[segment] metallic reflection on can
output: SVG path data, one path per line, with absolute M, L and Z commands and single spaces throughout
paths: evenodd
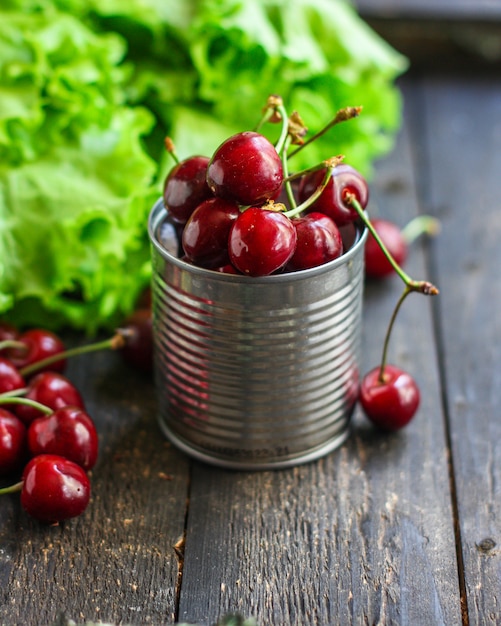
M 155 351 L 155 380 L 159 405 L 159 421 L 164 432 L 175 445 L 197 459 L 227 468 L 246 469 L 267 469 L 291 466 L 319 458 L 337 447 L 346 439 L 358 389 L 364 268 L 363 249 L 366 234 L 362 227 L 349 250 L 340 258 L 317 268 L 259 278 L 226 274 L 195 267 L 177 258 L 162 245 L 160 236 L 167 214 L 160 199 L 152 209 L 149 221 L 153 269 L 152 287 Z

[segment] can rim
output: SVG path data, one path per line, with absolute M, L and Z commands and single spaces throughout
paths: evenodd
M 148 220 L 148 232 L 151 243 L 163 258 L 183 270 L 195 275 L 208 277 L 227 282 L 241 283 L 249 281 L 249 276 L 238 274 L 230 274 L 196 266 L 186 262 L 170 253 L 158 240 L 156 233 L 159 224 L 168 214 L 161 196 L 151 209 Z M 256 283 L 268 283 L 300 280 L 330 271 L 348 262 L 358 254 L 360 248 L 364 246 L 368 233 L 367 229 L 364 224 L 360 223 L 360 234 L 357 241 L 350 248 L 339 257 L 321 265 L 310 268 L 282 274 L 275 274 L 266 276 L 252 277 L 252 281 Z

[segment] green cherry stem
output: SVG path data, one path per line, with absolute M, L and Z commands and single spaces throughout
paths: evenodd
M 382 355 L 378 378 L 379 383 L 384 383 L 384 371 L 387 361 L 387 356 L 390 338 L 393 327 L 399 311 L 405 299 L 411 292 L 416 291 L 410 286 L 406 284 L 393 311 L 384 339 Z
M 125 346 L 128 333 L 127 329 L 118 329 L 113 336 L 105 340 L 69 349 L 26 366 L 18 371 L 23 377 L 34 373 L 45 367 L 62 360 L 71 357 L 92 352 L 108 349 L 116 350 Z
M 290 136 L 288 136 L 283 149 L 282 154 L 282 162 L 284 178 L 284 185 L 287 197 L 291 210 L 295 210 L 297 207 L 296 201 L 289 176 L 288 163 L 287 153 L 291 140 Z
M 315 166 L 289 176 L 286 180 L 289 182 L 306 174 L 324 169 L 325 169 L 325 174 L 319 186 L 315 190 L 304 202 L 284 213 L 287 217 L 292 218 L 300 214 L 315 202 L 324 190 L 331 177 L 332 171 L 345 158 L 341 154 L 340 156 L 331 157 L 331 158 Z
M 18 340 L 12 339 L 6 339 L 2 341 L 0 341 L 0 351 L 4 350 L 5 349 L 25 349 L 26 351 L 27 347 L 26 344 Z
M 21 481 L 14 484 L 0 489 L 0 495 L 10 494 L 19 492 L 22 490 L 23 484 L 24 481 Z
M 19 388 L 8 391 L 6 391 L 0 394 L 0 400 L 4 398 L 9 398 L 22 396 L 27 393 L 28 389 L 27 387 L 23 388 Z
M 432 216 L 428 215 L 419 215 L 412 219 L 401 231 L 401 233 L 405 241 L 408 245 L 412 244 L 417 238 L 423 235 L 431 236 L 435 236 L 441 231 L 441 224 L 439 220 Z
M 10 405 L 15 404 L 20 404 L 30 406 L 42 412 L 46 415 L 50 415 L 54 411 L 43 404 L 28 398 L 20 397 L 5 396 L 3 393 L 0 397 L 0 405 L 4 405 L 6 404 Z
M 388 250 L 365 212 L 358 201 L 353 194 L 347 194 L 345 201 L 356 210 L 360 218 L 371 234 L 392 266 L 395 271 L 410 290 L 422 293 L 426 295 L 437 295 L 439 291 L 436 286 L 428 281 L 418 281 L 411 278 L 401 267 L 396 261 Z
M 275 145 L 275 147 L 279 155 L 283 155 L 284 149 L 287 144 L 287 140 L 289 136 L 289 121 L 286 109 L 281 102 L 276 104 L 276 110 L 280 117 L 282 121 L 281 132 L 279 137 Z

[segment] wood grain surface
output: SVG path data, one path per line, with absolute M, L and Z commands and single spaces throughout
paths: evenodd
M 160 626 L 181 622 L 211 626 L 230 612 L 253 618 L 259 626 L 321 626 L 359 624 L 446 626 L 501 623 L 500 398 L 501 394 L 500 303 L 501 79 L 412 75 L 401 82 L 405 103 L 405 123 L 393 152 L 377 166 L 377 174 L 371 186 L 370 215 L 389 217 L 402 226 L 419 212 L 439 216 L 443 230 L 435 240 L 414 243 L 406 268 L 411 275 L 433 279 L 442 293 L 433 298 L 412 294 L 404 304 L 390 343 L 390 360 L 412 372 L 421 387 L 422 403 L 417 418 L 402 432 L 389 436 L 376 432 L 357 409 L 351 437 L 342 447 L 322 459 L 285 471 L 239 472 L 215 468 L 191 460 L 166 442 L 157 424 L 153 382 L 126 367 L 115 353 L 87 355 L 71 361 L 68 374 L 82 393 L 100 432 L 100 458 L 92 473 L 93 496 L 88 510 L 79 518 L 57 526 L 43 527 L 24 514 L 15 495 L 0 498 L 0 624 L 10 626 L 93 622 Z M 363 371 L 379 363 L 384 330 L 402 287 L 396 276 L 382 284 L 366 284 L 363 332 Z

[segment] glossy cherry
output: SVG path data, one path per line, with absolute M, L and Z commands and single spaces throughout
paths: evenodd
M 201 267 L 214 268 L 229 262 L 228 239 L 231 227 L 240 214 L 239 206 L 235 202 L 226 200 L 218 197 L 207 200 L 197 207 L 186 224 L 182 236 L 182 247 L 187 258 L 194 264 Z
M 65 351 L 65 346 L 61 339 L 54 333 L 48 330 L 44 329 L 33 328 L 22 333 L 17 337 L 17 341 L 21 342 L 26 347 L 20 348 L 12 348 L 8 350 L 7 356 L 19 370 L 50 357 L 59 354 Z M 51 371 L 63 372 L 66 365 L 66 360 L 64 359 L 51 363 L 50 368 Z
M 0 342 L 5 341 L 16 340 L 19 335 L 18 329 L 13 325 L 7 322 L 0 322 Z
M 21 497 L 21 505 L 26 512 L 39 521 L 44 523 L 53 524 L 78 516 L 84 512 L 90 500 L 90 481 L 84 469 L 72 461 L 58 455 L 42 454 L 30 460 L 23 471 Z
M 371 422 L 383 430 L 390 431 L 395 431 L 402 428 L 409 423 L 414 416 L 420 404 L 420 394 L 419 389 L 413 377 L 402 369 L 393 365 L 387 364 L 384 368 L 382 381 L 380 377 L 381 368 L 377 367 L 368 372 L 362 379 L 360 389 L 360 402 L 364 412 Z
M 338 226 L 354 221 L 358 218 L 358 212 L 349 204 L 349 198 L 352 194 L 364 210 L 367 205 L 369 197 L 368 185 L 364 177 L 355 169 L 351 165 L 341 164 L 333 168 L 330 179 L 318 199 L 313 202 L 306 212 L 319 212 L 324 213 L 333 219 Z M 325 175 L 325 170 L 318 170 L 304 176 L 301 180 L 299 191 L 299 198 L 301 203 L 306 201 L 322 183 Z
M 13 363 L 8 359 L 0 356 L 0 394 L 12 391 L 18 389 L 23 389 L 26 385 L 25 380 Z
M 25 398 L 38 402 L 53 410 L 56 410 L 65 406 L 77 406 L 84 409 L 84 402 L 80 393 L 72 383 L 64 376 L 57 372 L 41 372 L 32 378 L 29 383 L 25 394 Z M 21 404 L 16 404 L 15 409 L 16 414 L 27 426 L 42 414 L 40 410 L 32 406 Z
M 20 419 L 11 412 L 3 408 L 0 408 L 0 477 L 7 476 L 20 469 L 23 463 L 26 459 L 26 453 L 27 449 L 26 442 L 26 428 Z
M 28 448 L 31 456 L 36 456 L 42 454 L 56 454 L 75 462 L 85 470 L 89 470 L 95 465 L 98 454 L 98 436 L 94 422 L 84 410 L 78 407 L 68 406 L 59 409 L 48 415 L 36 419 L 28 426 L 27 437 Z
M 283 167 L 280 157 L 272 143 L 261 134 L 250 131 L 245 131 L 232 136 L 222 143 L 211 158 L 207 171 L 207 182 L 214 195 L 248 206 L 262 203 L 267 200 L 275 198 L 280 192 L 283 180 Z
M 321 213 L 314 212 L 292 220 L 297 236 L 297 244 L 293 255 L 287 264 L 286 268 L 289 272 L 318 266 L 338 258 L 343 252 L 343 242 L 339 229 L 331 218 Z
M 176 164 L 166 177 L 163 192 L 164 203 L 170 215 L 175 222 L 182 224 L 186 223 L 194 209 L 206 199 L 213 195 L 206 181 L 209 158 L 204 156 L 192 156 Z
M 125 344 L 120 350 L 121 355 L 126 362 L 134 367 L 146 372 L 151 372 L 153 368 L 153 318 L 151 308 L 140 308 L 127 317 L 121 328 L 127 332 Z
M 400 266 L 404 265 L 408 254 L 408 246 L 400 228 L 395 224 L 389 220 L 373 218 L 371 223 L 389 252 Z M 395 272 L 394 268 L 370 232 L 365 245 L 365 272 L 368 277 L 378 279 L 383 278 Z
M 242 273 L 252 276 L 265 276 L 273 273 L 286 265 L 292 256 L 296 246 L 297 236 L 292 220 L 280 212 L 256 207 L 251 207 L 241 213 L 231 228 L 228 244 L 231 263 Z

